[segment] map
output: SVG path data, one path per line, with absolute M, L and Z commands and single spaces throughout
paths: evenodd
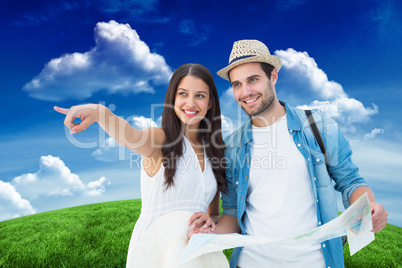
M 371 212 L 367 193 L 365 193 L 338 217 L 327 223 L 303 234 L 294 237 L 282 239 L 242 235 L 236 233 L 226 234 L 194 234 L 191 238 L 186 248 L 181 257 L 181 264 L 204 254 L 231 248 L 248 246 L 271 243 L 282 245 L 306 245 L 318 243 L 334 238 L 347 235 L 351 256 L 374 240 L 374 233 L 370 232 L 372 228 Z

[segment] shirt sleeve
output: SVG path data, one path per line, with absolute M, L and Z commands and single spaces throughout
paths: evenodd
M 352 194 L 357 188 L 368 185 L 364 178 L 359 174 L 359 170 L 352 160 L 352 151 L 348 141 L 346 139 L 341 132 L 337 122 L 331 118 L 327 118 L 325 121 L 324 130 L 326 134 L 326 146 L 329 168 L 329 174 L 335 182 L 335 190 L 341 192 L 344 205 L 346 209 L 350 204 L 350 198 Z

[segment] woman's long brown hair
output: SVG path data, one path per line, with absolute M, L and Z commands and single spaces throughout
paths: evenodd
M 162 120 L 162 127 L 166 136 L 166 141 L 162 148 L 162 159 L 165 170 L 164 172 L 166 189 L 174 185 L 174 176 L 176 171 L 178 160 L 183 154 L 183 134 L 185 125 L 177 116 L 174 110 L 175 99 L 178 87 L 182 79 L 189 75 L 203 80 L 209 86 L 210 99 L 212 106 L 200 123 L 198 132 L 205 145 L 205 150 L 212 167 L 219 191 L 226 192 L 227 183 L 225 177 L 226 162 L 224 154 L 225 146 L 222 135 L 221 126 L 221 114 L 217 90 L 212 76 L 208 69 L 199 64 L 184 64 L 175 71 L 170 81 L 165 98 Z

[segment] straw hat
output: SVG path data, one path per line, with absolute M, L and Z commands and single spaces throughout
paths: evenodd
M 133 255 L 127 263 L 127 267 L 166 268 L 207 268 L 211 267 L 222 268 L 229 268 L 229 264 L 223 252 L 217 252 L 209 253 L 183 263 L 178 264 L 182 254 L 187 246 L 188 240 L 187 235 L 190 227 L 188 221 L 193 213 L 186 211 L 177 211 L 166 214 L 155 221 L 141 236 L 138 242 L 134 246 Z
M 234 42 L 232 50 L 230 55 L 229 62 L 228 66 L 218 71 L 217 74 L 225 80 L 229 80 L 228 74 L 230 70 L 237 66 L 245 63 L 254 62 L 262 62 L 267 63 L 275 67 L 278 72 L 282 65 L 281 59 L 275 56 L 271 55 L 266 45 L 258 40 L 239 40 L 241 41 Z

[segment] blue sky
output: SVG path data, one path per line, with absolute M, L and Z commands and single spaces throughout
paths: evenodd
M 160 124 L 161 108 L 170 74 L 182 64 L 191 62 L 203 64 L 213 73 L 220 97 L 226 135 L 238 127 L 244 116 L 233 99 L 229 83 L 215 75 L 219 68 L 226 67 L 233 42 L 242 39 L 257 39 L 267 44 L 272 53 L 282 58 L 283 64 L 276 87 L 279 98 L 294 106 L 324 108 L 334 116 L 353 148 L 355 161 L 376 195 L 378 202 L 384 204 L 389 212 L 389 222 L 402 227 L 401 193 L 402 189 L 402 124 L 400 103 L 402 99 L 402 53 L 400 47 L 402 36 L 401 2 L 396 0 L 374 1 L 310 1 L 306 0 L 280 1 L 128 1 L 89 0 L 81 1 L 15 1 L 7 0 L 0 3 L 0 83 L 1 100 L 0 113 L 2 121 L 0 136 L 0 221 L 40 212 L 90 203 L 139 198 L 139 157 L 116 145 L 96 124 L 84 132 L 71 136 L 63 126 L 63 116 L 53 111 L 53 105 L 68 107 L 83 103 L 102 103 L 137 127 Z

